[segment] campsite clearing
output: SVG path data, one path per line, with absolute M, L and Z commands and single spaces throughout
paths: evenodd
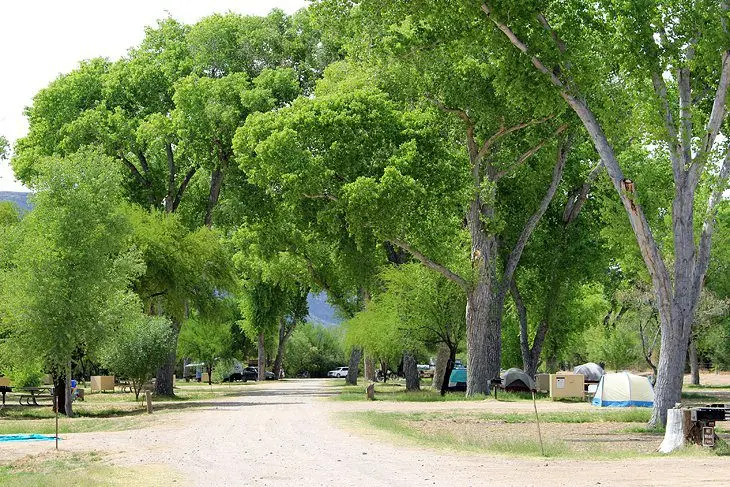
M 141 467 L 179 478 L 175 485 L 383 485 L 481 485 L 488 479 L 500 485 L 594 485 L 598 482 L 614 485 L 666 485 L 670 478 L 673 485 L 695 485 L 724 478 L 728 459 L 701 451 L 678 460 L 640 451 L 609 460 L 598 459 L 589 451 L 543 459 L 530 451 L 477 451 L 453 445 L 437 448 L 409 439 L 394 441 L 392 436 L 370 428 L 354 427 L 347 417 L 351 415 L 384 413 L 401 415 L 417 413 L 438 416 L 482 417 L 480 427 L 504 429 L 503 425 L 495 426 L 487 420 L 495 415 L 525 422 L 506 423 L 510 434 L 532 434 L 536 425 L 528 421 L 533 407 L 531 401 L 494 401 L 402 402 L 386 401 L 364 402 L 322 400 L 338 393 L 338 388 L 329 386 L 327 380 L 310 379 L 263 383 L 240 388 L 237 396 L 178 403 L 181 407 L 165 414 L 154 413 L 146 426 L 133 430 L 64 434 L 61 446 L 64 454 L 96 452 L 104 465 L 127 468 Z M 622 423 L 556 423 L 563 415 L 582 416 L 605 411 L 583 403 L 540 401 L 538 407 L 545 420 L 543 432 L 546 438 L 553 434 L 552 428 L 564 428 L 578 435 L 580 431 L 606 433 L 605 427 L 625 428 Z M 10 479 L 12 468 L 30 454 L 53 455 L 51 442 L 0 444 L 0 457 L 12 465 L 0 471 L 0 485 Z M 645 441 L 647 450 L 658 446 L 660 438 L 649 435 Z M 158 481 L 154 475 L 148 485 L 169 485 L 170 481 Z M 464 429 L 475 426 L 464 419 Z M 76 472 L 82 476 L 85 468 L 82 464 Z M 453 428 L 459 422 L 443 422 Z M 636 427 L 645 423 L 627 421 Z M 118 418 L 104 418 L 113 423 Z M 636 433 L 617 433 L 630 436 Z

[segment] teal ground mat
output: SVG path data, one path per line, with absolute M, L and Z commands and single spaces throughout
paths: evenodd
M 14 435 L 0 435 L 0 442 L 20 441 L 41 440 L 55 440 L 55 436 L 42 435 L 38 434 L 16 434 Z

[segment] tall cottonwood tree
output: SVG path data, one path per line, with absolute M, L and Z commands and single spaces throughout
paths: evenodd
M 492 23 L 504 40 L 512 44 L 541 78 L 526 73 L 534 86 L 551 85 L 581 120 L 599 154 L 629 219 L 656 294 L 662 332 L 654 411 L 651 424 L 666 423 L 666 410 L 680 401 L 684 366 L 691 329 L 708 266 L 716 213 L 730 174 L 730 151 L 716 141 L 726 121 L 726 103 L 730 72 L 730 36 L 728 32 L 728 6 L 724 1 L 636 2 L 546 2 L 525 5 L 512 2 L 488 2 L 481 7 L 484 22 Z M 673 270 L 656 240 L 641 204 L 641 190 L 623 172 L 622 153 L 623 137 L 616 130 L 614 113 L 634 113 L 635 120 L 621 128 L 635 137 L 657 147 L 649 157 L 665 158 L 672 169 L 674 192 L 671 211 Z M 712 189 L 705 199 L 697 190 L 704 177 L 712 180 Z M 619 86 L 628 88 L 626 93 L 613 97 Z
M 231 140 L 236 129 L 251 112 L 274 109 L 286 103 L 299 93 L 305 93 L 337 51 L 321 40 L 306 11 L 290 16 L 276 9 L 266 17 L 243 16 L 231 13 L 211 16 L 189 26 L 168 18 L 149 29 L 140 45 L 130 49 L 128 55 L 114 63 L 101 58 L 83 62 L 78 69 L 61 76 L 35 96 L 33 104 L 27 111 L 30 126 L 29 135 L 19 141 L 13 164 L 17 176 L 27 183 L 33 176 L 38 157 L 54 154 L 71 155 L 87 145 L 99 147 L 125 170 L 124 190 L 129 199 L 149 209 L 181 214 L 183 223 L 191 229 L 204 225 L 211 228 L 221 196 L 226 190 L 226 180 L 237 186 L 246 186 L 245 177 L 231 161 Z M 173 360 L 158 375 L 158 393 L 171 393 L 174 362 Z M 176 340 L 180 319 L 171 319 Z M 163 307 L 154 312 L 172 315 Z M 238 204 L 237 211 L 251 210 Z

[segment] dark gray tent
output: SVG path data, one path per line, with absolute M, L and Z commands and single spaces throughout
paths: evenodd
M 585 364 L 575 367 L 573 371 L 576 374 L 580 374 L 584 375 L 585 382 L 599 382 L 601 378 L 605 373 L 603 369 L 598 365 L 594 363 L 590 362 Z
M 511 368 L 502 374 L 502 387 L 508 391 L 530 391 L 535 389 L 534 381 L 522 370 L 518 368 Z

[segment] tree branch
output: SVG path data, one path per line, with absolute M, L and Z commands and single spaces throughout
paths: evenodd
M 570 145 L 570 140 L 566 139 L 559 144 L 557 153 L 556 162 L 553 172 L 551 182 L 545 194 L 536 211 L 529 218 L 507 260 L 502 280 L 504 289 L 512 281 L 514 272 L 518 264 L 526 244 L 537 225 L 544 214 L 553 198 L 559 184 L 565 166 Z
M 528 159 L 538 152 L 540 149 L 546 145 L 549 139 L 545 139 L 524 153 L 512 164 L 506 168 L 496 173 L 492 179 L 493 181 L 497 181 L 514 169 L 522 164 Z M 553 137 L 558 135 L 569 127 L 567 124 L 563 124 L 554 132 Z
M 709 264 L 711 244 L 714 230 L 718 204 L 723 200 L 723 195 L 730 177 L 730 147 L 728 147 L 723 164 L 718 175 L 717 182 L 708 202 L 707 212 L 703 224 L 698 251 L 696 255 L 693 289 L 695 297 L 698 297 L 702 287 Z
M 652 81 L 655 93 L 659 100 L 665 129 L 667 135 L 665 140 L 668 145 L 675 180 L 682 179 L 683 165 L 680 159 L 678 147 L 678 136 L 676 127 L 668 100 L 666 84 L 660 72 L 656 71 L 652 73 Z
M 392 243 L 402 248 L 413 255 L 418 260 L 427 267 L 438 272 L 448 279 L 454 282 L 462 288 L 466 293 L 470 287 L 468 281 L 441 264 L 435 262 L 428 258 L 423 254 L 406 243 L 396 239 L 389 239 Z
M 728 89 L 730 85 L 730 50 L 725 50 L 722 55 L 722 59 L 721 72 L 710 116 L 707 123 L 704 136 L 696 159 L 699 161 L 704 161 L 711 151 L 724 119 L 726 111 L 726 100 Z
M 182 196 L 184 193 L 190 181 L 196 172 L 198 167 L 192 166 L 187 172 L 176 193 L 172 208 L 172 211 L 176 211 L 181 201 Z
M 309 199 L 327 199 L 331 201 L 338 201 L 338 198 L 330 194 L 302 194 L 302 197 Z
M 149 174 L 149 166 L 146 158 L 144 154 L 141 150 L 139 150 L 134 152 L 138 159 L 140 163 L 141 167 L 145 174 Z
M 563 213 L 563 221 L 566 227 L 567 226 L 573 223 L 577 218 L 583 206 L 587 200 L 588 193 L 592 184 L 598 176 L 600 172 L 604 167 L 602 162 L 599 162 L 590 172 L 586 179 L 579 189 L 573 190 L 570 194 Z
M 595 116 L 584 101 L 573 94 L 566 85 L 553 71 L 549 69 L 535 56 L 530 53 L 527 45 L 518 38 L 510 28 L 491 15 L 491 10 L 486 4 L 481 8 L 494 23 L 505 35 L 515 47 L 528 56 L 535 67 L 549 78 L 552 84 L 558 88 L 561 96 L 580 118 L 589 134 L 600 157 L 625 208 L 644 260 L 660 299 L 664 303 L 670 303 L 672 295 L 671 280 L 648 223 L 642 209 L 637 202 L 633 183 L 625 179 L 612 147 Z
M 142 185 L 147 188 L 149 188 L 151 184 L 150 183 L 145 176 L 142 175 L 135 165 L 128 160 L 124 155 L 120 155 L 121 160 L 130 171 L 135 178 Z
M 507 128 L 503 126 L 488 139 L 484 143 L 478 152 L 478 157 L 481 158 L 488 153 L 491 147 L 498 139 L 517 131 L 534 125 L 543 123 L 554 117 L 550 116 L 541 119 L 533 120 Z
M 520 330 L 519 341 L 520 339 L 520 346 L 523 363 L 523 367 L 527 367 L 530 362 L 530 351 L 528 331 L 527 311 L 516 283 L 514 277 L 510 282 L 510 292 L 517 311 Z

